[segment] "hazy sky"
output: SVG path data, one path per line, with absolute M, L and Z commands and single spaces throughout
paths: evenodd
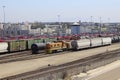
M 2 6 L 7 6 L 4 8 L 5 10 L 6 18 L 5 16 L 6 22 L 17 22 L 28 21 L 32 22 L 36 21 L 47 22 L 54 22 L 58 21 L 58 15 L 60 15 L 60 21 L 79 21 L 77 20 L 86 21 L 91 21 L 91 16 L 93 16 L 92 21 L 97 22 L 101 21 L 100 20 L 100 16 L 103 22 L 120 22 L 120 0 L 0 0 L 0 22 L 3 22 L 3 8 Z

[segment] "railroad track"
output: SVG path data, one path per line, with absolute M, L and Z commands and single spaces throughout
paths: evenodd
M 63 73 L 62 77 L 63 79 L 65 78 L 67 74 L 66 75 L 66 71 L 76 67 L 77 68 L 81 66 L 90 65 L 98 61 L 99 63 L 99 61 L 103 61 L 105 60 L 114 58 L 119 57 L 120 60 L 120 50 L 115 50 L 117 51 L 113 51 L 102 54 L 95 55 L 90 57 L 85 58 L 75 61 L 65 64 L 57 65 L 56 66 L 52 65 L 48 65 L 48 67 L 41 69 L 37 69 L 39 70 L 24 73 L 13 76 L 7 77 L 0 80 L 41 80 L 41 76 L 42 77 L 45 77 L 46 75 L 49 79 L 47 80 L 52 80 L 53 76 L 54 76 L 53 74 L 61 72 L 62 73 Z M 37 78 L 39 79 L 34 79 Z M 116 58 L 115 60 L 117 60 Z M 84 70 L 83 71 L 84 73 Z M 44 80 L 43 78 L 42 79 Z
M 45 52 L 44 51 L 40 51 L 39 54 L 32 54 L 31 51 L 22 51 L 24 52 L 20 52 L 12 55 L 0 56 L 0 64 L 5 63 L 13 62 L 27 60 L 34 59 L 46 57 L 51 56 L 60 55 L 65 54 L 71 51 L 60 52 L 53 54 L 45 54 Z
M 34 59 L 46 57 L 58 55 L 66 54 L 72 51 L 66 51 L 52 54 L 45 54 L 44 50 L 39 52 L 39 54 L 32 54 L 30 50 L 28 51 L 17 52 L 12 54 L 12 53 L 8 55 L 0 55 L 0 64 L 5 63 L 13 62 L 27 60 Z M 84 50 L 86 50 L 85 48 Z M 98 48 L 99 48 L 99 47 L 98 46 Z
M 8 53 L 0 55 L 0 60 L 11 58 L 13 58 L 17 56 L 22 56 L 26 55 L 31 54 L 30 50 L 28 51 L 24 51 L 11 53 Z
M 13 53 L 6 55 L 1 55 L 0 58 L 0 63 L 5 63 L 12 62 L 15 61 L 13 62 L 17 61 L 21 61 L 26 59 L 26 60 L 31 57 L 36 55 L 32 55 L 31 51 L 30 50 L 28 51 L 24 51 L 18 52 L 11 54 Z M 41 53 L 43 53 L 42 51 Z M 40 53 L 39 55 L 41 55 Z

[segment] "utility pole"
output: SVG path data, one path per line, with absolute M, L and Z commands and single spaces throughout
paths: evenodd
M 5 35 L 5 6 L 1 6 L 3 7 L 3 15 L 4 13 L 3 17 L 4 21 L 3 22 L 3 33 L 2 37 L 6 36 Z
M 93 16 L 90 16 L 91 20 L 91 32 L 93 36 L 93 26 L 92 22 Z
M 4 24 L 5 22 L 5 7 L 7 6 L 3 6 L 3 10 L 4 18 L 3 16 L 4 20 Z
M 102 28 L 101 23 L 101 16 L 100 19 L 100 35 L 102 31 L 101 28 Z
M 60 15 L 57 15 L 58 19 L 58 26 L 59 24 L 58 31 L 58 36 L 60 36 Z
M 92 22 L 93 19 L 93 16 L 89 17 L 91 18 L 91 27 L 92 25 L 93 20 Z

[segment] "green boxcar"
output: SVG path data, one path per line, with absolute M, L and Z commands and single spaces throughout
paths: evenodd
M 35 41 L 34 39 L 35 43 L 43 43 L 43 39 L 35 39 Z
M 27 40 L 27 45 L 28 49 L 31 49 L 31 45 L 35 43 L 43 43 L 43 39 L 30 39 L 32 40 Z
M 50 39 L 48 38 L 44 38 L 45 43 L 50 42 Z
M 50 42 L 57 41 L 57 39 L 55 38 L 44 38 L 45 43 Z
M 19 51 L 26 50 L 27 49 L 26 44 L 26 40 L 15 40 L 13 41 L 8 41 L 9 46 L 8 51 L 9 49 L 9 52 Z
M 19 50 L 21 51 L 22 50 L 26 50 L 27 48 L 26 44 L 27 46 L 26 40 L 20 40 L 19 43 L 19 47 L 20 45 Z
M 55 38 L 49 38 L 49 42 L 57 41 L 57 39 Z
M 34 42 L 34 40 L 27 40 L 27 45 L 28 49 L 31 49 L 31 46 Z

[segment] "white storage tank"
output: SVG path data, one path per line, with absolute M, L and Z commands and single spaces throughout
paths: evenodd
M 0 42 L 0 53 L 7 52 L 8 50 L 8 43 L 6 42 Z

